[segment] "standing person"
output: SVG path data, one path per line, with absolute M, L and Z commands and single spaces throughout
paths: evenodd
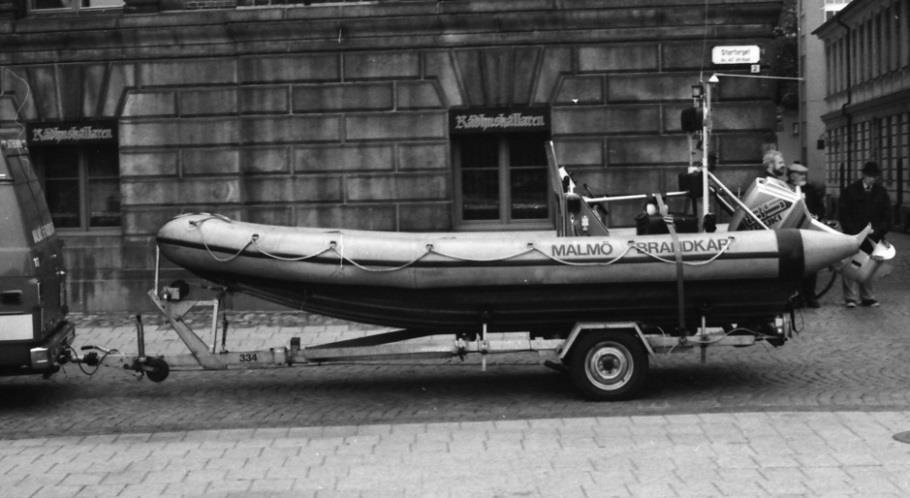
M 769 178 L 783 181 L 787 170 L 787 166 L 782 153 L 777 150 L 769 150 L 763 157 L 763 165 L 764 169 L 758 177 L 767 179 Z
M 798 186 L 800 189 L 807 209 L 814 219 L 824 219 L 826 211 L 824 203 L 824 190 L 818 186 L 808 182 L 808 168 L 797 161 L 789 166 L 788 171 L 787 183 L 794 192 Z
M 891 226 L 891 206 L 887 191 L 878 182 L 881 173 L 878 164 L 871 160 L 862 167 L 862 178 L 846 187 L 839 201 L 839 220 L 844 233 L 851 234 L 858 233 L 871 223 L 873 231 L 869 237 L 876 242 L 882 240 Z M 874 296 L 871 282 L 861 283 L 843 277 L 843 293 L 846 307 L 853 308 L 859 303 L 864 306 L 877 307 L 879 303 Z
M 788 169 L 787 183 L 793 191 L 800 190 L 808 212 L 816 219 L 825 218 L 824 191 L 808 182 L 808 168 L 795 161 Z M 817 274 L 813 273 L 802 280 L 798 299 L 798 305 L 803 305 L 812 308 L 819 308 L 820 304 L 815 297 Z
M 777 150 L 769 150 L 764 155 L 762 160 L 763 168 L 756 176 L 751 178 L 748 184 L 745 185 L 743 192 L 748 192 L 751 187 L 755 184 L 755 180 L 760 178 L 773 183 L 777 183 L 780 186 L 784 186 L 785 175 L 787 170 L 787 166 L 782 153 Z

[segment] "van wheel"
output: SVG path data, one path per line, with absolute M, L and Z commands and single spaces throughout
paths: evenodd
M 145 362 L 144 371 L 148 379 L 156 383 L 159 383 L 165 380 L 169 374 L 169 366 L 165 360 L 158 358 L 148 357 Z
M 629 399 L 635 395 L 643 384 L 647 375 L 648 365 L 647 351 L 639 338 L 630 334 L 618 333 L 585 333 L 577 340 L 569 357 L 569 372 L 574 385 L 586 398 L 597 401 L 612 401 Z

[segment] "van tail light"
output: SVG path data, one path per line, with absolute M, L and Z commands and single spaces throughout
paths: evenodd
M 40 329 L 43 325 L 45 321 L 45 309 L 43 296 L 42 291 L 42 287 L 40 279 L 35 278 L 30 280 L 35 286 L 38 317 L 38 321 L 36 325 L 37 329 L 35 330 L 36 334 L 40 334 Z
M 22 290 L 12 290 L 0 292 L 0 304 L 4 305 L 15 306 L 22 305 L 23 301 L 22 294 Z
M 37 303 L 38 306 L 43 306 L 44 304 L 43 300 L 41 280 L 36 278 L 31 280 L 31 282 L 35 287 Z

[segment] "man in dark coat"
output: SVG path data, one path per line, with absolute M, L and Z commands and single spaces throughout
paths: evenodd
M 825 215 L 824 196 L 824 190 L 807 182 L 809 168 L 797 162 L 795 162 L 788 167 L 787 183 L 793 191 L 800 190 L 807 209 L 814 219 L 823 219 Z M 812 274 L 805 277 L 802 281 L 797 304 L 815 308 L 821 307 L 815 296 L 817 274 Z
M 857 234 L 867 226 L 871 223 L 873 231 L 870 237 L 873 241 L 880 241 L 885 235 L 891 226 L 891 205 L 886 189 L 877 182 L 881 173 L 877 163 L 870 161 L 865 164 L 862 170 L 862 178 L 846 187 L 839 200 L 839 219 L 843 232 L 849 234 Z M 849 309 L 855 307 L 858 303 L 864 306 L 877 307 L 879 303 L 874 296 L 871 282 L 861 283 L 845 278 L 843 278 L 843 288 L 845 304 Z

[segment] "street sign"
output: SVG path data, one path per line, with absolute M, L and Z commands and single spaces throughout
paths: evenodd
M 757 64 L 760 60 L 760 47 L 756 45 L 739 45 L 737 46 L 715 46 L 712 50 L 712 64 Z

